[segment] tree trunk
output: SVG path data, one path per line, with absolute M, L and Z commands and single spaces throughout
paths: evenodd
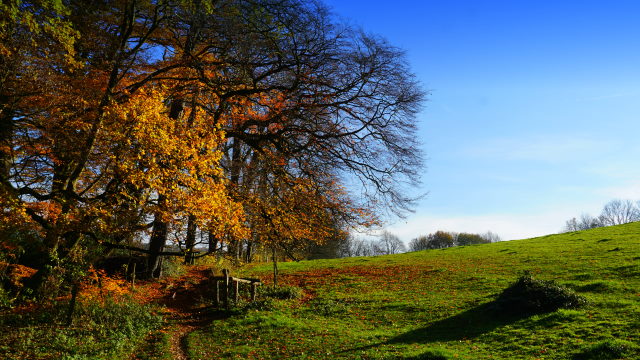
M 186 237 L 185 242 L 185 248 L 186 252 L 184 260 L 184 263 L 190 265 L 194 264 L 195 257 L 194 254 L 194 250 L 197 226 L 196 225 L 196 219 L 194 215 L 189 215 L 188 220 Z
M 148 278 L 158 278 L 161 276 L 160 259 L 160 254 L 163 250 L 168 237 L 168 224 L 162 218 L 161 214 L 155 214 L 152 233 L 150 240 L 148 260 L 148 268 L 146 272 Z M 171 103 L 169 114 L 169 118 L 176 121 L 182 117 L 184 108 L 185 101 L 182 99 L 174 99 Z M 166 197 L 161 194 L 158 197 L 158 205 L 160 209 L 166 209 Z
M 247 243 L 245 255 L 245 260 L 248 264 L 249 263 L 252 261 L 253 253 L 253 245 L 254 247 L 253 241 L 247 241 Z
M 147 260 L 146 278 L 159 278 L 161 274 L 160 263 L 160 254 L 164 249 L 168 235 L 168 224 L 162 220 L 160 215 L 156 214 L 153 222 L 152 233 L 149 244 L 149 252 Z M 164 196 L 160 195 L 158 199 L 159 206 L 164 206 L 166 200 Z
M 219 248 L 218 245 L 218 240 L 212 231 L 208 232 L 208 253 L 212 253 L 217 252 Z
M 71 326 L 73 321 L 73 316 L 75 311 L 76 305 L 76 301 L 79 289 L 79 286 L 77 282 L 74 282 L 72 286 L 71 294 L 71 298 L 67 314 L 66 324 L 67 326 Z
M 14 126 L 13 121 L 13 113 L 4 105 L 0 103 L 0 186 L 10 188 L 9 177 L 11 165 L 11 154 L 13 131 Z
M 277 287 L 278 273 L 277 260 L 277 256 L 276 249 L 274 246 L 272 249 L 273 269 L 273 286 L 274 288 Z

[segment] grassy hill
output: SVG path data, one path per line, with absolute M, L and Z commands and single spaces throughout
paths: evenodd
M 302 289 L 302 297 L 292 300 L 276 300 L 266 297 L 237 311 L 234 315 L 191 333 L 187 338 L 187 350 L 191 359 L 224 358 L 251 359 L 615 359 L 640 359 L 640 279 L 640 222 L 624 225 L 523 240 L 378 257 L 312 261 L 281 264 L 281 282 Z M 504 315 L 491 306 L 493 299 L 527 271 L 536 279 L 553 280 L 587 298 L 589 305 L 576 309 L 564 309 L 537 315 L 517 314 Z M 271 267 L 267 265 L 246 270 L 247 274 L 269 279 Z M 295 290 L 291 290 L 280 295 L 295 295 Z

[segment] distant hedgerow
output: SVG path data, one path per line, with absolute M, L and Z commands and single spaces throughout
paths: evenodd
M 496 308 L 501 312 L 512 315 L 525 315 L 552 312 L 562 308 L 568 309 L 581 307 L 589 303 L 584 297 L 577 294 L 573 291 L 560 285 L 553 281 L 548 281 L 535 279 L 529 274 L 525 274 L 501 293 L 495 302 Z

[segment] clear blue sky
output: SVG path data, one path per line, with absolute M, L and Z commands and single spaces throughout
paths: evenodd
M 494 231 L 507 240 L 559 232 L 566 220 L 583 212 L 598 215 L 603 205 L 613 198 L 640 200 L 640 1 L 524 1 L 401 0 L 389 1 L 367 0 L 326 0 L 326 4 L 342 19 L 369 32 L 379 34 L 406 51 L 409 60 L 422 85 L 432 93 L 420 117 L 420 133 L 428 159 L 421 190 L 430 192 L 411 216 L 390 225 L 388 229 L 405 241 L 438 230 L 478 232 Z

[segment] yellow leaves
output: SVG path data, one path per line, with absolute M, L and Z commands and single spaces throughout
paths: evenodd
M 120 104 L 113 104 L 107 110 L 107 118 L 105 122 L 105 131 L 115 134 L 110 138 L 118 138 L 126 145 L 119 149 L 116 171 L 124 181 L 148 192 L 163 196 L 166 200 L 164 208 L 156 207 L 153 213 L 164 213 L 164 218 L 170 221 L 192 214 L 200 226 L 220 235 L 229 234 L 239 237 L 246 236 L 242 207 L 228 196 L 226 179 L 219 163 L 222 156 L 221 145 L 225 140 L 224 132 L 218 127 L 211 126 L 210 121 L 203 114 L 193 113 L 186 122 L 182 119 L 171 119 L 168 115 L 165 100 L 168 96 L 164 89 L 145 89 L 132 96 L 128 102 Z

